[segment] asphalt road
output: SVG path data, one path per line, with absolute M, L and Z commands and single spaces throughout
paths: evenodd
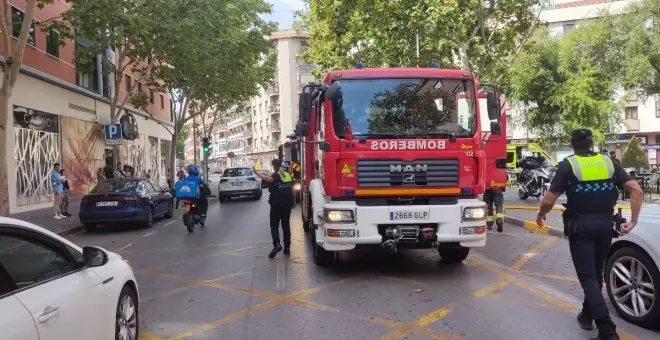
M 464 264 L 450 265 L 441 263 L 437 254 L 430 251 L 403 251 L 397 254 L 378 252 L 349 254 L 334 268 L 317 268 L 312 262 L 308 241 L 301 227 L 297 210 L 292 217 L 293 241 L 291 257 L 280 255 L 273 260 L 266 258 L 271 246 L 267 224 L 268 208 L 266 196 L 260 201 L 234 201 L 224 204 L 212 200 L 207 227 L 188 234 L 179 218 L 161 221 L 150 230 L 125 228 L 70 235 L 70 239 L 80 245 L 97 245 L 119 253 L 130 261 L 136 273 L 140 291 L 140 339 L 309 340 L 406 339 L 588 339 L 596 333 L 581 330 L 574 320 L 582 294 L 569 258 L 567 243 L 562 239 L 531 233 L 523 228 L 507 225 L 504 233 L 490 233 L 486 248 L 472 252 Z M 623 339 L 658 339 L 660 334 L 641 329 L 617 319 Z

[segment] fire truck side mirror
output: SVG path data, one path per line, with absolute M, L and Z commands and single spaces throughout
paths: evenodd
M 308 135 L 309 129 L 309 124 L 306 122 L 300 121 L 296 124 L 296 128 L 295 133 L 297 137 L 304 137 Z
M 342 96 L 341 85 L 340 81 L 335 81 L 330 85 L 326 91 L 325 96 L 325 97 L 333 102 L 333 104 L 339 100 Z
M 304 92 L 300 94 L 299 101 L 299 120 L 303 122 L 308 122 L 310 121 L 311 109 L 312 97 L 310 93 L 308 92 Z
M 489 120 L 493 121 L 499 121 L 500 109 L 500 105 L 499 100 L 496 93 L 494 92 L 488 92 L 487 95 L 487 109 Z
M 319 150 L 326 152 L 330 151 L 331 149 L 331 145 L 324 141 L 319 143 Z
M 490 124 L 490 130 L 491 134 L 496 135 L 500 135 L 501 133 L 501 126 L 499 122 L 491 121 Z

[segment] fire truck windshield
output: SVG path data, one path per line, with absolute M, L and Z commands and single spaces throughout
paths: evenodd
M 476 130 L 476 117 L 474 88 L 471 79 L 461 79 L 417 78 L 415 79 L 341 79 L 343 105 L 333 113 L 333 119 L 335 132 L 339 138 L 346 136 L 346 125 L 340 122 L 349 122 L 353 135 L 371 138 L 398 138 L 431 137 L 448 138 L 452 136 L 459 137 L 472 137 Z

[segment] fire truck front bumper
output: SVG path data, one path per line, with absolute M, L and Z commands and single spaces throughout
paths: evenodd
M 453 247 L 484 247 L 486 242 L 486 205 L 477 199 L 460 199 L 458 204 L 446 205 L 367 206 L 358 205 L 353 201 L 335 201 L 325 204 L 322 211 L 316 211 L 323 220 L 317 232 L 324 235 L 323 247 L 330 251 L 352 250 L 358 245 L 383 245 L 395 242 L 402 248 L 414 249 L 446 246 Z

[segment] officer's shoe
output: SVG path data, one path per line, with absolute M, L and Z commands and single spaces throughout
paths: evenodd
M 616 327 L 609 317 L 607 317 L 602 319 L 596 320 L 596 325 L 598 329 L 598 337 L 591 339 L 594 340 L 621 340 L 616 331 Z
M 501 218 L 497 218 L 496 221 L 497 227 L 497 231 L 501 233 L 502 231 L 503 233 L 503 219 Z
M 594 320 L 583 311 L 577 315 L 577 320 L 583 330 L 593 330 L 593 324 Z
M 492 230 L 492 229 L 494 222 L 492 221 L 487 221 L 487 228 L 488 230 Z
M 269 258 L 275 258 L 276 255 L 283 249 L 281 245 L 280 244 L 276 244 L 278 245 L 275 245 L 271 252 L 270 251 Z

